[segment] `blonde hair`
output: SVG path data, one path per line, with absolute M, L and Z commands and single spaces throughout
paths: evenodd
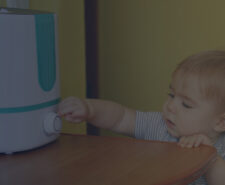
M 195 54 L 183 60 L 177 67 L 173 73 L 173 78 L 179 74 L 179 78 L 183 79 L 189 76 L 190 75 L 195 75 L 198 79 L 200 83 L 199 82 L 200 91 L 202 94 L 204 98 L 211 100 L 215 100 L 219 103 L 221 108 L 225 109 L 225 51 L 215 50 L 211 51 L 206 51 Z

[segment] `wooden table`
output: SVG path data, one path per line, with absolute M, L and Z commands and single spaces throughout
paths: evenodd
M 118 138 L 98 136 L 68 135 L 62 134 L 59 139 L 52 143 L 40 148 L 33 150 L 10 155 L 0 154 L 0 184 L 3 185 L 129 185 L 160 185 L 183 184 L 187 184 L 200 176 L 214 160 L 216 155 L 216 151 L 213 147 L 203 146 L 192 149 L 183 148 L 179 147 L 174 143 L 157 142 L 140 140 L 125 138 Z

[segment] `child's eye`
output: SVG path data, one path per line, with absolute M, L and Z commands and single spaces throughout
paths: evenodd
M 172 98 L 174 98 L 174 94 L 170 93 L 168 93 L 168 97 L 169 96 Z
M 182 105 L 186 108 L 190 108 L 188 109 L 192 108 L 192 107 L 183 102 Z

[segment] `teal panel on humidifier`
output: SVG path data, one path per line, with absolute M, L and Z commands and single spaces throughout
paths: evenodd
M 53 87 L 56 80 L 56 66 L 55 45 L 55 29 L 54 18 L 54 14 L 40 14 L 38 15 L 33 15 L 35 16 L 36 36 L 37 58 L 38 66 L 38 76 L 40 87 L 45 91 L 50 91 Z

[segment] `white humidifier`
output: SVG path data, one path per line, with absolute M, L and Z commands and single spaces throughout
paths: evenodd
M 56 112 L 56 107 L 60 100 L 59 81 L 58 45 L 57 32 L 57 19 L 56 15 L 52 13 L 29 10 L 6 8 L 0 8 L 0 153 L 11 153 L 28 150 L 44 145 L 55 140 L 59 135 L 61 128 L 61 121 Z

